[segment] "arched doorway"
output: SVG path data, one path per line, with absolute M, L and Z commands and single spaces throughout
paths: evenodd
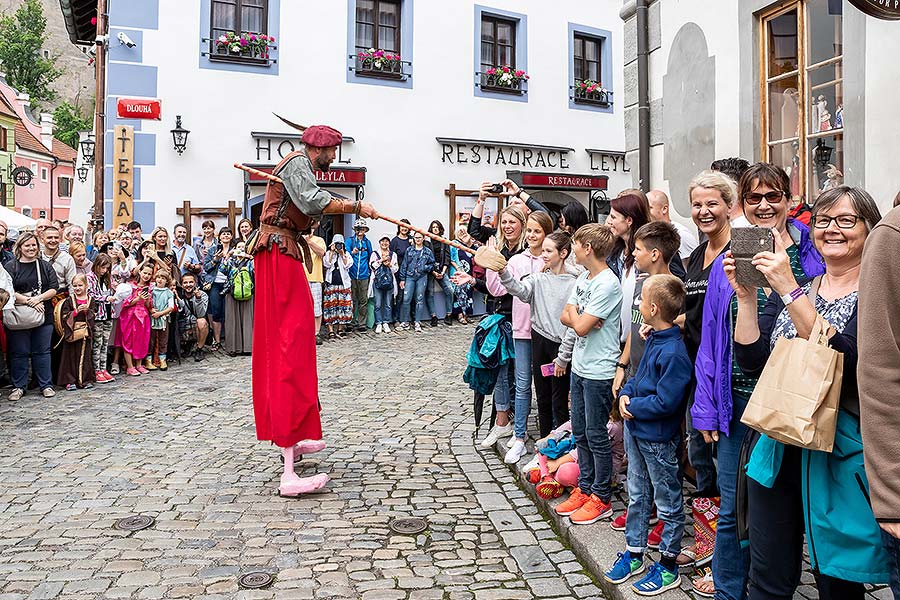
M 555 190 L 538 190 L 540 191 L 529 192 L 530 196 L 548 208 L 554 223 L 554 225 L 558 224 L 561 211 L 566 204 L 574 203 L 585 204 L 569 194 Z

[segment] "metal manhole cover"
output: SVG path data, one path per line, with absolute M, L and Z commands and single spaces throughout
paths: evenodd
M 427 527 L 427 523 L 425 519 L 419 518 L 398 518 L 391 521 L 389 525 L 389 528 L 396 533 L 408 535 L 414 535 L 423 532 Z
M 274 582 L 274 577 L 272 574 L 265 572 L 252 572 L 242 575 L 238 580 L 238 584 L 241 589 L 261 589 L 269 586 Z
M 155 524 L 155 520 L 153 517 L 141 515 L 136 515 L 124 518 L 116 522 L 115 528 L 124 531 L 138 531 L 146 529 L 153 526 Z

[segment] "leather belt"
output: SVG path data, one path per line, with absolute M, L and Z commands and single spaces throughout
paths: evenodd
M 301 232 L 296 230 L 292 230 L 271 225 L 264 223 L 260 223 L 260 232 L 267 234 L 277 234 L 289 237 L 295 240 L 299 240 L 301 237 Z

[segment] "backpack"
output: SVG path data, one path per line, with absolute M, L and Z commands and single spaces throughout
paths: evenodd
M 241 302 L 249 300 L 253 296 L 254 285 L 251 273 L 249 267 L 245 265 L 239 268 L 232 278 L 230 283 L 232 288 L 231 293 L 235 300 Z
M 374 288 L 380 290 L 393 290 L 394 278 L 390 268 L 384 265 L 382 265 L 375 271 Z

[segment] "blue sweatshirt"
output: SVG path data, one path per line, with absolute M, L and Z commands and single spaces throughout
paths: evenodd
M 354 236 L 346 242 L 346 250 L 351 253 L 353 261 L 349 269 L 350 279 L 364 280 L 369 278 L 370 274 L 370 267 L 369 263 L 372 250 L 371 242 L 364 236 L 361 240 Z M 355 255 L 352 251 L 355 249 L 359 251 Z
M 667 442 L 680 433 L 693 367 L 682 338 L 681 332 L 677 325 L 665 330 L 652 332 L 648 340 L 636 374 L 625 385 L 619 395 L 631 398 L 627 410 L 635 417 L 624 422 L 633 436 L 646 441 L 657 442 Z

